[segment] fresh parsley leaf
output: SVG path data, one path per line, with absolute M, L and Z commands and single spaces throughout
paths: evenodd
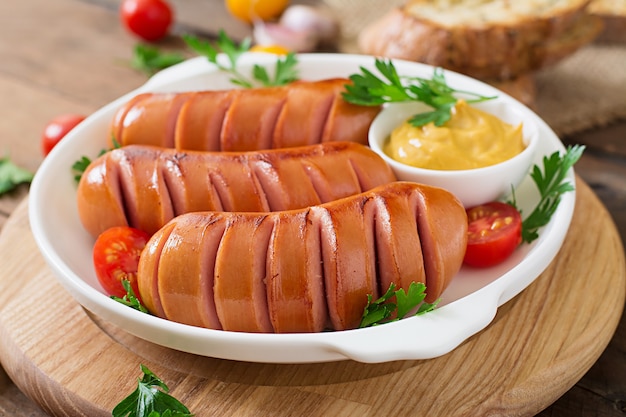
M 299 80 L 299 73 L 297 69 L 298 62 L 295 54 L 290 52 L 282 59 L 277 59 L 273 85 L 286 85 L 295 81 Z
M 80 159 L 75 162 L 72 166 L 72 170 L 74 174 L 74 178 L 77 183 L 79 182 L 83 174 L 92 161 L 89 157 L 83 155 Z M 117 149 L 121 147 L 121 145 L 113 135 L 111 139 L 113 145 L 113 149 Z M 98 154 L 98 158 L 104 154 L 109 151 L 107 149 L 102 149 Z
M 245 88 L 253 88 L 257 86 L 279 86 L 288 84 L 298 79 L 297 60 L 295 54 L 291 53 L 281 58 L 277 58 L 272 77 L 266 68 L 257 64 L 253 66 L 251 77 L 249 77 L 240 72 L 238 68 L 238 60 L 242 54 L 250 50 L 251 41 L 248 37 L 238 44 L 226 35 L 224 31 L 220 30 L 217 40 L 213 43 L 203 40 L 191 35 L 183 35 L 183 39 L 190 48 L 200 55 L 205 57 L 220 70 L 231 74 L 230 82 L 238 86 Z M 228 64 L 219 61 L 219 54 L 222 53 L 226 56 Z
M 431 79 L 416 77 L 404 77 L 399 75 L 392 61 L 376 58 L 375 67 L 382 76 L 382 79 L 366 68 L 360 67 L 361 73 L 354 74 L 349 77 L 353 84 L 346 84 L 343 98 L 353 104 L 365 106 L 377 106 L 386 103 L 416 101 L 421 102 L 433 108 L 433 111 L 424 112 L 413 116 L 408 122 L 417 127 L 433 122 L 437 126 L 441 126 L 450 119 L 452 109 L 457 101 L 456 95 L 463 95 L 468 103 L 474 103 L 489 100 L 495 98 L 452 88 L 447 84 L 443 69 L 436 68 Z
M 297 80 L 298 80 L 297 59 L 293 53 L 288 53 L 283 60 L 279 58 L 277 61 L 273 78 L 269 76 L 265 68 L 257 64 L 254 65 L 253 70 L 253 75 L 254 79 L 260 82 L 264 86 L 277 86 L 286 85 Z
M 380 323 L 389 318 L 396 308 L 396 305 L 387 301 L 395 295 L 395 284 L 391 283 L 385 294 L 372 302 L 372 295 L 368 293 L 368 301 L 364 311 L 359 328 L 368 327 Z
M 404 88 L 395 84 L 393 79 L 388 84 L 379 79 L 375 74 L 365 68 L 361 67 L 362 74 L 354 74 L 349 77 L 352 83 L 345 86 L 346 92 L 342 95 L 345 100 L 354 104 L 365 106 L 377 106 L 389 102 L 396 102 L 411 101 L 412 99 Z M 379 62 L 377 59 L 377 66 Z
M 420 113 L 415 115 L 409 118 L 409 123 L 415 126 L 423 126 L 431 122 L 432 122 L 437 126 L 441 126 L 451 119 L 451 112 L 453 108 L 456 103 L 448 103 L 438 106 L 435 111 Z
M 183 39 L 190 48 L 200 55 L 206 57 L 208 61 L 217 66 L 219 70 L 232 74 L 230 82 L 244 88 L 252 88 L 255 84 L 250 80 L 237 69 L 237 62 L 240 56 L 249 50 L 251 42 L 249 38 L 244 39 L 240 44 L 236 44 L 233 40 L 229 38 L 223 30 L 219 30 L 217 42 L 213 43 L 200 39 L 192 35 L 183 35 Z M 218 59 L 220 53 L 222 53 L 228 58 L 228 65 L 222 64 Z
M 415 309 L 414 315 L 420 315 L 434 310 L 439 302 L 437 299 L 434 303 L 424 303 L 426 286 L 422 283 L 411 282 L 407 292 L 402 288 L 396 290 L 396 285 L 392 282 L 384 295 L 377 299 L 372 301 L 372 296 L 368 294 L 368 301 L 363 313 L 359 327 L 363 328 L 399 320 L 408 317 Z M 396 318 L 391 318 L 394 312 L 396 312 Z M 390 300 L 395 296 L 395 303 Z
M 156 72 L 184 61 L 184 57 L 178 53 L 165 53 L 155 46 L 144 44 L 137 44 L 134 49 L 133 58 L 131 62 L 131 66 L 136 69 L 143 72 L 149 76 L 154 75 Z
M 82 156 L 80 159 L 75 162 L 74 163 L 71 168 L 74 175 L 74 180 L 78 183 L 80 180 L 83 174 L 91 162 L 92 162 L 91 159 L 86 156 Z
M 538 230 L 547 224 L 558 207 L 563 194 L 574 190 L 574 186 L 568 181 L 564 181 L 568 171 L 580 158 L 585 148 L 583 145 L 576 145 L 567 147 L 564 156 L 557 151 L 548 156 L 544 156 L 543 161 L 543 172 L 538 165 L 534 165 L 530 175 L 535 183 L 540 194 L 540 200 L 529 216 L 522 221 L 522 242 L 530 243 L 539 237 Z M 512 201 L 507 202 L 519 210 L 513 192 Z
M 404 318 L 409 312 L 423 301 L 426 295 L 424 291 L 425 289 L 424 284 L 417 284 L 414 282 L 412 282 L 407 293 L 402 288 L 395 292 L 397 304 L 397 317 Z
M 198 54 L 205 57 L 212 63 L 217 64 L 217 59 L 219 52 L 210 42 L 202 40 L 195 36 L 187 34 L 182 36 L 182 37 L 188 47 L 189 47 Z
M 131 286 L 130 281 L 126 279 L 122 279 L 121 283 L 126 292 L 126 293 L 123 297 L 111 296 L 112 299 L 132 308 L 144 313 L 150 314 L 146 307 L 143 305 L 141 303 L 134 292 Z
M 236 67 L 236 63 L 240 56 L 249 50 L 251 45 L 251 38 L 246 38 L 239 44 L 235 43 L 235 41 L 228 37 L 224 30 L 219 30 L 217 44 L 219 48 L 228 58 L 232 68 Z
M 169 390 L 168 386 L 157 376 L 145 366 L 142 363 L 141 368 L 143 375 L 142 379 L 138 380 L 138 386 L 136 390 L 118 404 L 112 411 L 112 417 L 189 417 L 193 416 L 186 406 L 172 396 L 168 394 Z
M 18 166 L 11 161 L 9 157 L 0 158 L 0 194 L 6 193 L 15 189 L 18 185 L 31 182 L 34 176 L 32 172 Z
M 111 135 L 111 140 L 113 147 L 113 149 L 117 149 L 121 148 L 121 144 L 120 143 L 114 135 Z M 107 151 L 103 150 L 100 154 L 101 155 Z

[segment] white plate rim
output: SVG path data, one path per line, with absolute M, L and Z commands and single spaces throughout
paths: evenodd
M 487 285 L 428 314 L 372 328 L 335 332 L 308 334 L 257 334 L 228 332 L 199 328 L 172 322 L 135 311 L 110 299 L 78 276 L 63 260 L 55 248 L 55 237 L 50 234 L 50 219 L 46 214 L 46 205 L 55 199 L 53 188 L 56 181 L 52 176 L 60 166 L 71 166 L 72 148 L 93 120 L 99 120 L 129 98 L 142 91 L 166 90 L 179 80 L 214 74 L 218 71 L 203 58 L 197 57 L 160 72 L 143 85 L 108 104 L 92 114 L 57 146 L 42 163 L 31 185 L 29 200 L 29 219 L 34 238 L 45 260 L 62 286 L 88 311 L 134 335 L 163 346 L 199 355 L 243 361 L 274 363 L 307 363 L 337 361 L 349 359 L 367 363 L 434 358 L 450 352 L 464 341 L 490 324 L 500 306 L 520 293 L 542 273 L 559 251 L 570 224 L 575 204 L 575 191 L 565 194 L 552 220 L 541 232 L 540 238 L 526 248 L 522 260 L 497 278 Z M 328 64 L 373 66 L 374 57 L 362 55 L 340 54 L 300 54 L 299 61 L 301 66 L 315 68 Z M 536 161 L 543 155 L 556 151 L 565 151 L 564 146 L 544 121 L 532 112 L 542 137 Z M 481 86 L 486 91 L 499 94 L 499 98 L 520 105 L 515 99 L 492 87 L 460 74 L 445 71 L 449 83 L 464 82 Z M 431 74 L 433 67 L 423 64 L 394 60 L 399 72 L 407 70 Z M 262 54 L 246 54 L 241 58 L 244 63 L 264 63 L 274 61 L 274 56 Z M 575 186 L 574 169 L 567 174 L 568 180 Z

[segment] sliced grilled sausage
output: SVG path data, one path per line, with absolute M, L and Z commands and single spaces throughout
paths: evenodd
M 262 213 L 197 212 L 180 215 L 153 235 L 148 245 L 148 255 L 142 254 L 139 265 L 138 280 L 140 294 L 154 314 L 189 324 L 233 331 L 258 332 L 318 332 L 326 329 L 343 330 L 358 327 L 369 294 L 376 299 L 392 283 L 406 290 L 412 281 L 426 283 L 427 300 L 438 299 L 461 267 L 467 241 L 467 219 L 464 207 L 452 194 L 442 189 L 408 182 L 393 182 L 362 193 L 327 203 L 296 210 Z M 215 305 L 219 324 L 198 314 L 208 305 Z M 183 273 L 185 263 L 191 264 L 191 274 Z M 210 285 L 214 302 L 208 301 Z M 180 303 L 202 305 L 194 307 Z M 161 254 L 152 253 L 161 248 Z
M 222 220 L 204 227 L 195 227 L 192 223 L 181 235 L 181 228 L 170 228 L 166 226 L 163 231 L 168 237 L 160 247 L 147 247 L 147 253 L 141 255 L 151 257 L 150 265 L 158 265 L 148 274 L 158 273 L 160 277 L 158 281 L 153 279 L 153 286 L 146 290 L 154 295 L 158 300 L 155 305 L 156 311 L 160 311 L 171 320 L 207 328 L 220 329 L 221 325 L 218 316 L 213 294 L 214 276 L 206 271 L 215 271 L 218 245 L 226 227 L 226 222 Z M 176 258 L 176 254 L 180 249 L 187 253 L 190 257 Z M 158 294 L 168 294 L 168 297 L 158 297 Z M 194 276 L 199 278 L 190 280 L 188 276 Z M 189 219 L 182 218 L 181 223 Z M 157 254 L 153 249 L 161 250 Z M 161 263 L 161 257 L 166 260 Z
M 78 186 L 77 197 L 78 210 L 82 224 L 94 237 L 112 226 L 132 226 L 152 234 L 175 216 L 189 211 L 248 211 L 255 212 L 288 210 L 319 204 L 362 192 L 397 179 L 382 158 L 365 146 L 348 142 L 329 142 L 310 146 L 247 152 L 208 152 L 194 151 L 180 152 L 170 149 L 141 145 L 134 145 L 112 150 L 94 161 L 84 173 Z
M 248 89 L 212 90 L 173 93 L 143 93 L 134 97 L 117 110 L 112 121 L 110 139 L 123 146 L 131 144 L 144 144 L 174 148 L 182 150 L 227 151 L 246 151 L 310 145 L 328 141 L 348 141 L 366 144 L 369 126 L 381 107 L 358 106 L 348 103 L 342 97 L 348 79 L 337 78 L 318 81 L 298 81 L 285 86 Z
M 379 293 L 376 272 L 376 256 L 374 236 L 375 222 L 375 208 L 372 203 L 372 198 L 359 198 L 342 200 L 336 204 L 311 208 L 314 225 L 319 225 L 325 290 L 329 316 L 333 329 L 340 330 L 353 328 L 358 326 L 368 294 L 378 299 Z
M 277 212 L 267 253 L 266 274 L 265 278 L 269 315 L 274 331 L 278 333 L 305 332 L 322 332 L 328 325 L 328 313 L 324 289 L 319 228 L 312 226 L 311 210 L 303 210 L 297 213 L 289 212 Z

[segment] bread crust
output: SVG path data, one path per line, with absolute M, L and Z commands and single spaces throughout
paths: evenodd
M 626 43 L 626 0 L 593 0 L 589 6 L 588 11 L 589 13 L 602 19 L 605 27 L 596 40 L 601 42 L 614 43 Z
M 602 15 L 597 16 L 602 19 L 604 25 L 604 29 L 597 38 L 597 41 L 609 43 L 626 43 L 626 16 Z
M 602 29 L 602 20 L 585 12 L 590 0 L 570 1 L 568 7 L 558 7 L 551 13 L 546 12 L 533 16 L 520 16 L 516 19 L 478 21 L 473 14 L 467 23 L 457 21 L 453 24 L 445 21 L 445 13 L 454 13 L 454 6 L 448 11 L 442 11 L 439 19 L 435 20 L 419 16 L 420 7 L 437 1 L 414 0 L 401 7 L 396 7 L 364 29 L 358 37 L 358 46 L 363 53 L 379 56 L 411 60 L 442 67 L 482 79 L 511 79 L 554 63 L 593 40 Z

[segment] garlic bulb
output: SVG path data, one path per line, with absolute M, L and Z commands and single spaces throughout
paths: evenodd
M 295 52 L 313 52 L 320 43 L 328 43 L 334 41 L 339 33 L 339 26 L 336 20 L 329 14 L 320 9 L 304 5 L 292 5 L 285 10 L 278 22 L 255 21 L 253 27 L 253 37 L 256 44 L 264 46 L 273 45 L 278 45 Z
M 262 46 L 277 45 L 284 47 L 289 50 L 295 52 L 309 52 L 314 50 L 318 41 L 317 37 L 311 32 L 304 30 L 295 30 L 276 23 L 258 21 L 254 23 L 253 34 L 255 43 Z
M 295 30 L 306 31 L 314 33 L 318 40 L 326 42 L 336 39 L 339 34 L 339 25 L 336 19 L 329 13 L 320 8 L 316 8 L 311 6 L 301 5 L 292 5 L 283 12 L 279 21 L 281 25 Z

